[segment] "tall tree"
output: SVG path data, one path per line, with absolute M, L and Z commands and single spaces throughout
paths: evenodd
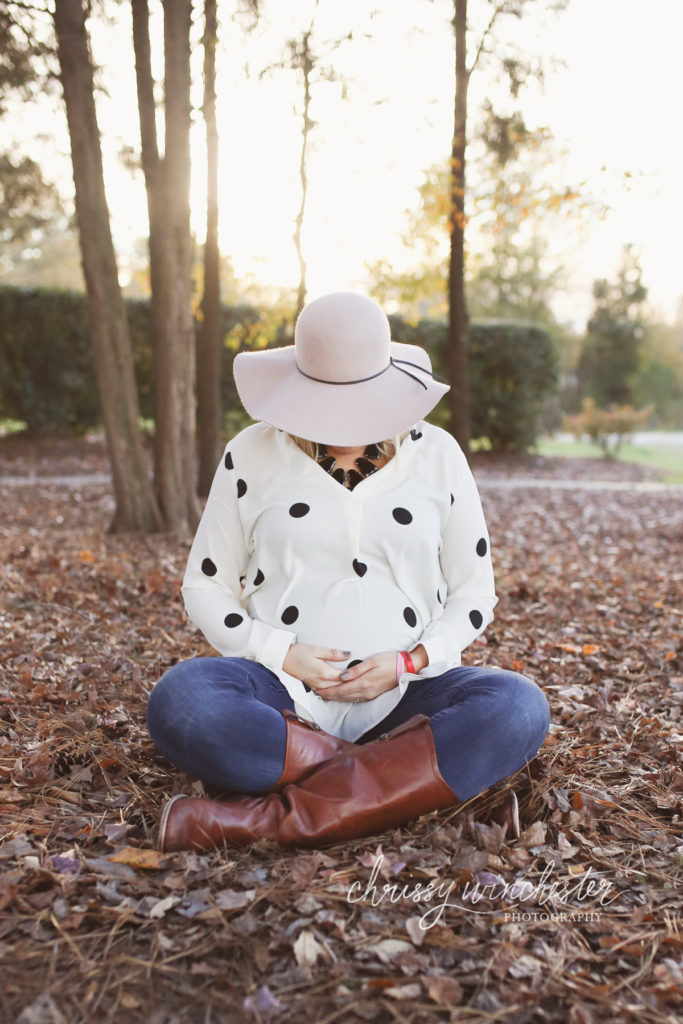
M 590 207 L 578 188 L 560 180 L 557 167 L 562 164 L 548 129 L 522 130 L 515 119 L 496 118 L 495 142 L 488 117 L 472 134 L 473 145 L 468 160 L 468 200 L 471 213 L 468 225 L 468 248 L 465 284 L 468 313 L 474 318 L 507 318 L 549 325 L 553 320 L 549 302 L 561 287 L 562 257 L 547 254 L 548 240 L 563 231 L 569 218 L 579 219 Z M 446 162 L 429 169 L 419 190 L 420 204 L 410 213 L 402 239 L 410 265 L 398 271 L 386 260 L 371 267 L 373 293 L 382 301 L 395 301 L 406 316 L 443 319 L 447 316 L 448 256 L 445 227 L 450 213 L 450 169 Z
M 504 16 L 519 18 L 537 0 L 488 0 L 489 19 L 481 34 L 472 61 L 468 66 L 468 0 L 452 0 L 453 25 L 455 40 L 455 73 L 454 126 L 451 151 L 451 177 L 449 225 L 450 245 L 448 284 L 449 311 L 448 332 L 448 360 L 451 388 L 449 393 L 451 430 L 465 452 L 469 450 L 469 429 L 467 363 L 468 315 L 465 292 L 465 240 L 466 218 L 465 211 L 468 90 L 471 76 L 490 43 L 496 22 Z M 527 78 L 543 73 L 541 68 L 533 69 L 529 61 L 509 53 L 507 47 L 501 47 L 499 58 L 502 72 L 508 80 L 512 96 L 516 97 Z M 554 11 L 562 10 L 568 0 L 545 0 Z
M 593 290 L 595 308 L 587 327 L 578 366 L 579 389 L 581 394 L 592 398 L 601 406 L 632 403 L 634 378 L 639 366 L 640 354 L 645 334 L 643 307 L 647 295 L 637 254 L 631 245 L 623 248 L 621 264 L 614 282 L 602 279 L 595 282 Z
M 449 400 L 451 431 L 465 452 L 469 451 L 469 399 L 467 357 L 467 340 L 468 318 L 465 291 L 465 169 L 467 130 L 467 95 L 471 70 L 467 66 L 467 0 L 454 0 L 455 66 L 454 126 L 451 156 L 451 181 L 449 226 L 450 232 L 450 250 L 448 276 L 448 368 L 450 385 Z
M 220 271 L 220 258 L 218 242 L 218 166 L 219 144 L 216 119 L 216 53 L 218 29 L 216 0 L 205 0 L 204 55 L 204 89 L 203 112 L 206 136 L 207 160 L 207 200 L 202 309 L 202 320 L 197 363 L 198 371 L 199 476 L 199 495 L 208 495 L 219 454 L 221 431 L 221 393 L 220 388 L 221 348 Z
M 143 168 L 147 192 L 150 235 L 150 269 L 155 367 L 155 488 L 165 528 L 179 535 L 191 535 L 201 515 L 196 493 L 195 412 L 195 351 L 191 275 L 192 251 L 189 206 L 190 170 L 190 54 L 191 0 L 163 0 L 164 27 L 164 156 L 158 148 L 147 0 L 132 0 L 133 28 Z
M 70 138 L 78 231 L 88 298 L 89 317 L 103 421 L 112 469 L 116 508 L 110 530 L 151 532 L 160 526 L 159 513 L 147 468 L 139 422 L 139 413 L 129 330 L 120 289 L 105 192 L 100 141 L 93 91 L 93 72 L 86 28 L 86 13 L 83 0 L 56 0 L 53 16 L 58 45 L 59 64 Z

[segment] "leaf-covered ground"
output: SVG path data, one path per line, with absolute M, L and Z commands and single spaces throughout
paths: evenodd
M 501 785 L 463 806 L 424 817 L 411 826 L 317 851 L 280 850 L 262 842 L 247 850 L 161 856 L 155 850 L 158 813 L 168 794 L 202 790 L 156 755 L 144 727 L 145 700 L 155 680 L 176 660 L 211 652 L 183 614 L 178 588 L 189 546 L 167 537 L 107 536 L 112 503 L 105 484 L 5 486 L 0 478 L 1 634 L 0 727 L 0 1020 L 25 1024 L 78 1024 L 89 1021 L 171 1024 L 245 1021 L 388 1022 L 450 1021 L 677 1022 L 683 1002 L 683 930 L 681 923 L 683 752 L 681 633 L 683 504 L 680 489 L 654 493 L 482 487 L 500 594 L 495 620 L 465 660 L 524 670 L 542 686 L 551 704 L 552 730 L 538 757 L 512 780 L 520 800 L 523 836 L 507 842 L 502 828 L 483 823 Z M 107 472 L 100 451 L 0 443 L 0 465 L 5 475 Z M 557 476 L 553 459 L 507 469 Z M 479 462 L 476 470 L 489 477 L 506 469 Z M 638 477 L 618 466 L 602 467 L 613 476 Z M 577 478 L 594 467 L 564 465 Z

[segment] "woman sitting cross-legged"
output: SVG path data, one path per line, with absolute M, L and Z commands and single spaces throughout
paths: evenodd
M 147 713 L 148 729 L 159 750 L 177 767 L 221 791 L 226 798 L 173 798 L 161 813 L 160 848 L 172 850 L 247 844 L 262 838 L 284 845 L 313 847 L 372 834 L 467 800 L 517 771 L 537 754 L 549 727 L 549 706 L 541 689 L 524 675 L 496 668 L 462 666 L 461 653 L 491 622 L 496 599 L 488 533 L 477 489 L 463 452 L 449 433 L 423 420 L 449 387 L 433 376 L 428 356 L 421 348 L 392 341 L 387 317 L 373 300 L 351 293 L 334 293 L 310 302 L 298 316 L 294 346 L 238 354 L 233 367 L 242 404 L 256 421 L 227 444 L 190 552 L 182 589 L 187 613 L 221 656 L 183 661 L 168 670 L 151 692 Z M 502 809 L 509 836 L 519 834 L 516 800 L 511 789 Z

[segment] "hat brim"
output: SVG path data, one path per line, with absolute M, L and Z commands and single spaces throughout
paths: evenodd
M 294 345 L 254 352 L 241 352 L 234 358 L 233 369 L 238 394 L 246 411 L 253 419 L 260 420 L 304 439 L 330 445 L 349 446 L 362 445 L 394 437 L 428 414 L 449 389 L 449 385 L 433 379 L 429 374 L 430 366 L 427 354 L 420 347 L 391 341 L 391 358 L 397 360 L 406 360 L 423 368 L 426 373 L 409 365 L 400 370 L 394 363 L 376 377 L 359 383 L 333 384 L 315 381 L 303 375 L 297 368 Z

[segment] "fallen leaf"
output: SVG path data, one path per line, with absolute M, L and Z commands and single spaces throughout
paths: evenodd
M 221 891 L 214 897 L 216 905 L 221 909 L 226 910 L 238 909 L 247 905 L 255 898 L 256 890 L 245 890 L 241 891 L 237 890 L 226 889 Z
M 422 979 L 429 998 L 440 1005 L 449 1006 L 456 1006 L 460 1004 L 463 996 L 463 989 L 460 983 L 454 978 L 441 975 L 428 975 Z
M 109 856 L 108 860 L 114 863 L 127 865 L 131 867 L 149 870 L 156 870 L 165 867 L 169 859 L 168 855 L 158 851 L 149 849 L 142 849 L 128 846 Z
M 309 930 L 303 930 L 299 935 L 293 947 L 296 960 L 299 965 L 306 966 L 313 966 L 319 958 L 326 958 L 326 952 L 323 946 L 318 942 L 313 933 Z

